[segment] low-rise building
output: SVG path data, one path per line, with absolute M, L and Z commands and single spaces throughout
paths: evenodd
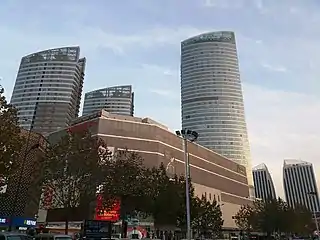
M 97 136 L 104 140 L 109 147 L 115 150 L 124 150 L 133 151 L 139 153 L 144 160 L 145 165 L 149 167 L 158 166 L 162 163 L 167 167 L 169 173 L 180 175 L 185 173 L 183 145 L 182 139 L 172 132 L 166 127 L 149 118 L 141 118 L 128 116 L 114 115 L 103 110 L 94 114 L 81 117 L 74 121 L 70 129 L 89 129 L 93 136 Z M 249 194 L 249 190 L 245 167 L 193 142 L 188 142 L 188 148 L 191 178 L 195 189 L 195 193 L 199 196 L 204 195 L 211 201 L 216 200 L 220 205 L 223 213 L 224 225 L 225 228 L 236 228 L 233 217 L 242 205 L 250 203 Z M 49 136 L 49 142 L 59 139 L 70 128 L 63 131 L 55 132 Z

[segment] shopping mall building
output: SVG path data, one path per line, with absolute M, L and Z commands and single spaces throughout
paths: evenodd
M 74 122 L 71 128 L 76 128 L 89 129 L 93 135 L 102 138 L 111 150 L 120 150 L 125 149 L 139 153 L 148 167 L 158 166 L 162 163 L 167 166 L 168 174 L 184 174 L 185 169 L 184 162 L 183 144 L 182 139 L 172 132 L 166 127 L 148 118 L 142 118 L 127 116 L 114 115 L 103 110 L 96 113 L 79 118 Z M 233 217 L 242 205 L 250 203 L 248 186 L 245 167 L 225 158 L 222 156 L 195 143 L 188 142 L 188 147 L 191 177 L 195 190 L 197 196 L 205 195 L 209 200 L 216 200 L 220 205 L 222 210 L 225 228 L 236 228 Z M 51 134 L 48 141 L 58 139 L 64 131 L 60 131 Z

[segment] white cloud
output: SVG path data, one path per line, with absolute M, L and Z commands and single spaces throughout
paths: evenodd
M 165 97 L 169 97 L 172 98 L 170 97 L 176 98 L 180 97 L 180 95 L 175 93 L 171 90 L 165 89 L 150 89 L 149 91 L 152 93 L 154 93 L 161 96 Z
M 287 72 L 287 68 L 283 66 L 276 66 L 265 63 L 261 64 L 261 66 L 271 71 L 278 72 Z
M 203 1 L 203 5 L 204 7 L 215 8 L 220 8 L 224 9 L 229 8 L 239 8 L 243 7 L 244 4 L 246 0 L 205 0 Z
M 148 71 L 152 71 L 163 74 L 163 75 L 172 76 L 177 76 L 179 75 L 179 71 L 177 71 L 173 69 L 166 67 L 161 66 L 152 64 L 141 64 L 141 65 L 143 69 Z

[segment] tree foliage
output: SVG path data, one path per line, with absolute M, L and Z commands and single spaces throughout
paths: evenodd
M 4 187 L 7 183 L 8 178 L 12 175 L 17 168 L 16 166 L 19 159 L 22 148 L 24 145 L 24 139 L 21 133 L 20 128 L 18 122 L 17 112 L 15 108 L 6 101 L 4 94 L 4 89 L 0 86 L 0 188 Z
M 134 211 L 145 211 L 148 203 L 147 198 L 147 192 L 146 190 L 149 183 L 148 175 L 146 174 L 147 170 L 143 164 L 143 160 L 137 153 L 124 150 L 120 150 L 115 152 L 112 158 L 112 161 L 109 161 L 108 166 L 108 170 L 103 178 L 105 179 L 102 185 L 100 193 L 103 197 L 104 201 L 104 206 L 111 206 L 115 200 L 120 200 L 122 209 L 122 215 L 132 215 Z
M 286 202 L 279 198 L 280 199 L 272 199 L 264 201 L 260 201 L 256 200 L 252 205 L 242 206 L 234 218 L 236 224 L 240 229 L 248 231 L 251 230 L 264 232 L 270 235 L 275 232 L 293 233 L 300 234 L 305 234 L 311 231 L 310 230 L 309 226 L 312 225 L 312 214 L 304 207 L 298 205 L 294 208 L 289 207 Z
M 197 197 L 195 199 L 195 211 L 196 215 L 194 217 L 192 221 L 192 227 L 197 230 L 199 235 L 203 236 L 206 238 L 211 238 L 216 235 L 220 233 L 223 225 L 222 212 L 220 207 L 215 200 L 212 202 L 208 201 L 203 195 L 201 198 Z
M 254 221 L 254 210 L 253 206 L 249 205 L 244 205 L 243 207 L 242 205 L 240 209 L 234 217 L 235 223 L 238 227 L 240 229 L 247 232 L 253 229 Z
M 43 185 L 48 191 L 48 189 L 52 191 L 54 197 L 50 207 L 53 208 L 62 208 L 71 209 L 79 206 L 83 199 L 87 203 L 95 199 L 96 197 L 97 187 L 103 183 L 110 162 L 111 154 L 107 151 L 102 152 L 97 150 L 102 147 L 105 147 L 104 142 L 95 138 L 92 138 L 88 132 L 82 131 L 84 132 L 71 132 L 63 137 L 55 144 L 48 146 L 43 157 L 44 170 L 43 179 Z
M 181 216 L 181 210 L 186 211 L 182 208 L 185 206 L 185 182 L 183 177 L 174 176 L 171 180 L 167 175 L 166 169 L 162 163 L 159 168 L 154 168 L 148 171 L 149 184 L 149 198 L 151 202 L 151 213 L 154 218 L 156 226 L 165 225 L 171 225 L 176 226 L 180 216 Z

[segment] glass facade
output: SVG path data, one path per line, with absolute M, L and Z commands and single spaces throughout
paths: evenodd
M 197 142 L 201 145 L 214 151 L 246 167 L 249 184 L 253 185 L 251 162 L 250 150 L 245 119 L 244 107 L 241 82 L 239 70 L 235 36 L 233 32 L 212 32 L 199 35 L 186 40 L 181 43 L 181 94 L 182 116 L 182 127 L 197 131 L 199 135 Z
M 267 167 L 264 163 L 253 168 L 253 175 L 255 191 L 255 197 L 259 199 L 264 200 L 276 199 L 276 195 L 274 185 L 269 171 Z
M 18 113 L 20 126 L 27 129 L 31 129 L 44 135 L 57 130 L 68 125 L 70 121 L 78 116 L 83 85 L 86 60 L 85 58 L 79 59 L 80 47 L 67 47 L 47 50 L 31 54 L 22 58 L 11 99 L 11 103 L 18 109 Z
M 90 114 L 91 114 L 103 109 L 108 112 L 115 114 L 133 116 L 134 112 L 134 94 L 132 91 L 132 86 L 128 85 L 129 86 L 117 86 L 100 89 L 89 92 L 85 94 L 84 106 L 82 115 L 84 116 Z
M 313 165 L 310 163 L 298 160 L 285 160 L 283 168 L 283 179 L 284 189 L 286 200 L 289 206 L 294 207 L 298 205 L 302 205 L 306 207 L 313 212 L 319 212 L 320 210 L 318 189 L 314 172 Z

